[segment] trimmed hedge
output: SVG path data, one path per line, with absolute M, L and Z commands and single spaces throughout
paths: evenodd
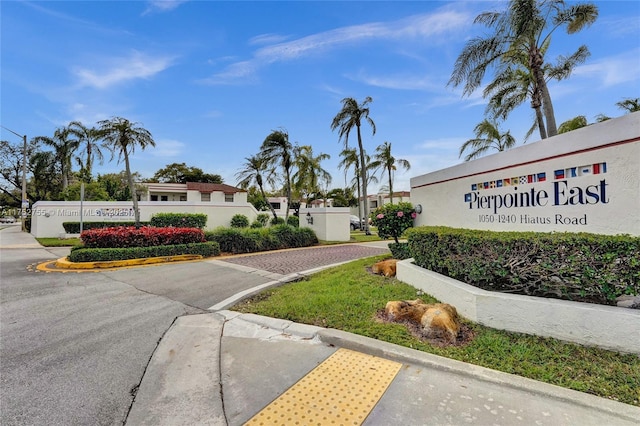
M 309 228 L 298 228 L 287 225 L 276 225 L 268 228 L 219 228 L 205 234 L 207 240 L 219 243 L 221 251 L 234 254 L 255 252 L 289 248 L 304 247 L 311 246 L 318 243 L 317 235 Z
M 249 220 L 247 216 L 241 214 L 237 214 L 232 217 L 231 222 L 231 227 L 236 228 L 245 228 L 249 226 Z
M 150 225 L 156 227 L 170 227 L 193 228 L 203 229 L 206 225 L 208 217 L 206 214 L 197 213 L 193 214 L 183 213 L 157 213 L 151 217 Z
M 416 265 L 486 290 L 603 304 L 614 304 L 616 297 L 627 294 L 636 295 L 640 293 L 640 238 L 626 235 L 615 236 L 574 233 L 497 232 L 434 227 L 418 227 L 408 231 L 409 249 Z
M 407 259 L 412 257 L 409 248 L 409 244 L 406 242 L 401 242 L 397 243 L 389 243 L 388 246 L 394 259 L 401 260 Z
M 220 248 L 218 244 L 214 242 L 205 242 L 202 243 L 166 245 L 147 247 L 113 248 L 87 248 L 79 246 L 72 249 L 68 259 L 73 262 L 107 261 L 169 256 L 188 254 L 196 254 L 205 257 L 216 256 L 220 254 Z
M 98 222 L 83 222 L 83 231 L 91 229 L 98 229 L 103 228 L 118 227 L 122 226 L 126 227 L 135 226 L 135 222 L 131 221 L 113 222 L 105 222 L 102 221 Z M 80 222 L 63 222 L 63 227 L 66 233 L 72 234 L 76 234 L 80 233 Z M 140 222 L 140 226 L 148 226 L 151 222 Z
M 181 228 L 167 227 L 163 228 L 153 227 L 143 227 L 139 228 L 131 227 L 116 227 L 112 228 L 93 229 L 82 232 L 80 236 L 85 248 L 111 248 L 144 247 L 195 243 L 206 242 L 204 233 L 201 229 L 195 228 Z

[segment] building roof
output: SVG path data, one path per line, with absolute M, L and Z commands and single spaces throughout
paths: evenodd
M 196 190 L 202 193 L 222 192 L 226 194 L 232 194 L 240 192 L 247 192 L 242 189 L 225 184 L 206 183 L 196 182 L 186 182 L 187 190 Z

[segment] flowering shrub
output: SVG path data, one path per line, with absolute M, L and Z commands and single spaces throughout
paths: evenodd
M 158 227 L 143 227 L 139 228 L 131 227 L 114 227 L 110 228 L 91 229 L 83 232 L 80 236 L 85 248 L 116 248 L 139 247 L 146 247 L 164 245 L 184 244 L 205 242 L 204 232 L 200 229 L 196 228 Z
M 397 204 L 385 204 L 371 212 L 370 216 L 372 220 L 372 225 L 377 227 L 379 237 L 383 239 L 392 238 L 398 243 L 398 238 L 409 228 L 413 227 L 413 221 L 416 216 L 415 210 L 411 204 L 407 202 L 401 202 Z

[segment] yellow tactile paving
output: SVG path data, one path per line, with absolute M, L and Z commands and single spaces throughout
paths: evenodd
M 361 425 L 382 396 L 400 369 L 403 364 L 345 349 L 339 349 L 322 363 L 246 423 L 246 425 Z

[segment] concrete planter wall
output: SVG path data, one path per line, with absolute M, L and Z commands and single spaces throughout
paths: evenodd
M 485 291 L 415 265 L 412 258 L 397 263 L 397 275 L 398 279 L 419 289 L 443 302 L 453 305 L 463 317 L 486 326 L 498 329 L 560 339 L 588 346 L 595 346 L 620 352 L 640 354 L 640 310 L 527 296 Z

